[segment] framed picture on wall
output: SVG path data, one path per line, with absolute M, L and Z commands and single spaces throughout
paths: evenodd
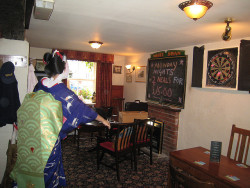
M 132 74 L 130 73 L 126 73 L 126 82 L 132 82 Z
M 146 75 L 147 67 L 145 66 L 138 66 L 137 68 L 136 66 L 135 75 L 135 81 L 138 82 L 146 82 Z
M 114 65 L 113 68 L 113 73 L 117 74 L 121 74 L 122 70 L 122 66 L 118 66 Z
M 40 72 L 44 72 L 45 64 L 44 64 L 42 59 L 36 59 L 35 70 L 35 71 Z

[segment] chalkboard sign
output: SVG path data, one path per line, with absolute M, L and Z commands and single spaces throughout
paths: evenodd
M 148 60 L 148 72 L 147 87 L 146 100 L 150 102 L 155 102 L 160 104 L 169 106 L 170 105 L 179 108 L 184 108 L 185 84 L 186 86 L 186 56 L 180 56 L 176 57 L 160 58 L 154 59 L 152 58 Z

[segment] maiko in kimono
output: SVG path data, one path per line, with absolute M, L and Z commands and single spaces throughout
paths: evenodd
M 23 142 L 25 143 L 23 147 L 27 153 L 26 153 L 21 157 L 34 154 L 38 148 L 35 147 L 40 146 L 39 152 L 45 153 L 48 155 L 39 162 L 39 158 L 34 157 L 33 160 L 41 164 L 40 168 L 42 171 L 43 178 L 41 178 L 41 172 L 37 172 L 37 177 L 35 173 L 28 174 L 22 173 L 21 166 L 18 162 L 17 158 L 17 164 L 12 173 L 12 178 L 17 182 L 17 186 L 25 184 L 25 188 L 29 184 L 30 186 L 51 188 L 49 187 L 59 187 L 66 186 L 66 181 L 62 161 L 61 140 L 66 138 L 68 133 L 75 129 L 81 123 L 86 123 L 95 120 L 102 122 L 103 125 L 110 128 L 110 123 L 81 101 L 75 93 L 66 87 L 66 86 L 61 80 L 67 78 L 69 70 L 65 55 L 56 50 L 52 53 L 46 53 L 44 55 L 45 71 L 48 76 L 41 79 L 36 86 L 33 93 L 27 94 L 28 98 L 39 98 L 39 95 L 48 95 L 53 98 L 55 102 L 59 102 L 61 106 L 55 105 L 55 109 L 61 109 L 62 117 L 60 117 L 60 111 L 54 110 L 54 112 L 58 114 L 53 116 L 49 113 L 51 118 L 48 118 L 46 111 L 41 117 L 41 111 L 33 113 L 39 113 L 41 118 L 47 119 L 45 122 L 54 122 L 50 125 L 53 126 L 55 122 L 59 123 L 57 124 L 51 135 L 51 130 L 46 124 L 42 124 L 36 133 L 38 139 L 40 136 L 40 145 L 39 141 L 35 141 L 38 145 L 34 147 L 28 141 L 27 137 L 24 136 Z M 37 105 L 45 104 L 47 99 L 51 103 L 52 99 L 44 98 L 39 101 Z M 48 145 L 52 145 L 51 150 L 44 150 Z M 18 142 L 21 140 L 19 132 L 18 138 Z M 53 121 L 51 117 L 54 117 L 57 121 Z M 18 125 L 22 124 L 23 122 L 18 123 Z M 18 151 L 18 159 L 19 157 L 19 149 Z M 47 108 L 45 106 L 41 109 Z M 59 120 L 61 120 L 61 126 Z

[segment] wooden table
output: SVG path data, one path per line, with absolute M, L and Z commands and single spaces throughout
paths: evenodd
M 221 154 L 221 159 L 219 163 L 210 162 L 210 155 L 206 153 L 207 149 L 200 147 L 193 148 L 176 151 L 170 152 L 170 163 L 174 166 L 180 168 L 190 174 L 201 180 L 206 181 L 213 182 L 216 187 L 241 187 L 250 188 L 250 167 L 244 168 L 237 166 L 238 162 L 236 162 L 222 155 Z M 236 181 L 232 181 L 224 176 L 231 175 L 238 177 L 240 180 Z M 201 161 L 206 163 L 203 165 L 197 165 L 194 161 Z M 170 178 L 168 178 L 169 182 L 169 187 L 171 187 L 170 182 Z
M 94 120 L 90 122 L 85 124 L 80 124 L 76 130 L 75 128 L 75 139 L 77 142 L 77 148 L 79 151 L 79 145 L 80 137 L 81 133 L 86 132 L 84 133 L 89 133 L 91 134 L 91 138 L 93 138 L 93 133 L 96 132 L 97 132 L 100 137 L 105 130 L 106 130 L 106 126 L 105 126 L 100 122 L 96 120 Z

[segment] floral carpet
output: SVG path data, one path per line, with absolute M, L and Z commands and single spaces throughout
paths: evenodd
M 153 165 L 150 164 L 149 156 L 145 154 L 141 154 L 137 157 L 138 161 L 138 168 L 137 172 L 132 169 L 131 168 L 130 160 L 120 163 L 120 182 L 117 181 L 116 171 L 113 170 L 105 166 L 101 165 L 99 170 L 97 170 L 96 159 L 96 151 L 89 151 L 94 148 L 96 144 L 96 139 L 92 139 L 92 141 L 88 138 L 80 140 L 80 148 L 77 152 L 77 146 L 74 142 L 73 135 L 62 142 L 63 158 L 63 162 L 66 178 L 67 183 L 67 187 L 72 188 L 95 187 L 102 188 L 112 188 L 116 187 L 120 188 L 125 187 L 132 187 L 130 188 L 139 187 L 167 187 L 168 162 L 168 158 L 161 155 L 153 154 Z M 103 161 L 107 160 L 107 162 L 114 159 L 108 155 L 104 155 Z

